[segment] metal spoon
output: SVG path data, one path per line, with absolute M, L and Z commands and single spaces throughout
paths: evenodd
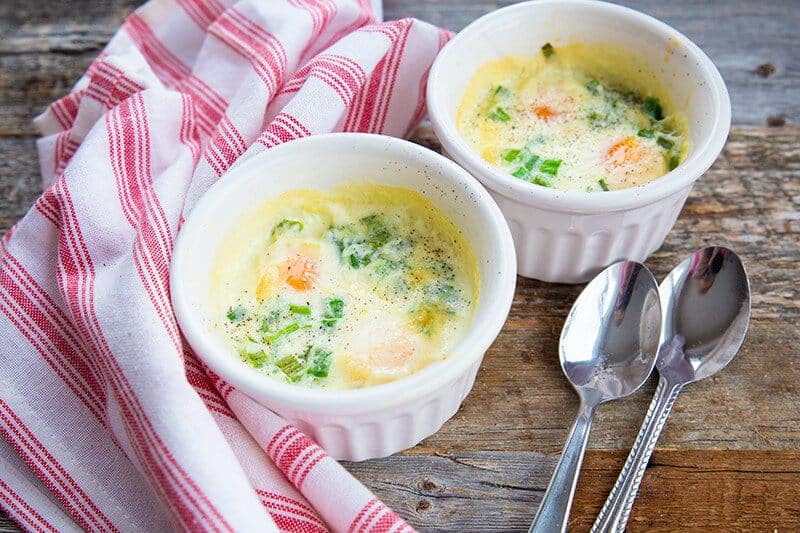
M 651 373 L 657 351 L 660 326 L 660 306 L 656 282 L 649 270 L 640 263 L 623 261 L 607 268 L 588 284 L 574 304 L 568 316 L 560 338 L 560 363 L 565 374 L 579 395 L 580 407 L 562 454 L 529 532 L 542 532 L 565 531 L 593 416 L 599 404 L 626 396 L 638 389 Z
M 627 522 L 645 470 L 660 434 L 677 396 L 684 385 L 712 376 L 726 366 L 738 352 L 744 339 L 750 317 L 750 294 L 748 278 L 740 258 L 734 252 L 722 247 L 708 247 L 696 252 L 673 270 L 661 284 L 659 290 L 662 307 L 662 343 L 656 365 L 660 375 L 659 383 L 642 427 L 617 481 L 592 528 L 592 532 L 623 532 Z

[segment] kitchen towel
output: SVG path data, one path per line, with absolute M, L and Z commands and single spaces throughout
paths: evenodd
M 233 388 L 202 365 L 181 338 L 169 301 L 168 273 L 173 244 L 182 221 L 204 191 L 235 163 L 285 141 L 322 132 L 357 131 L 406 136 L 424 114 L 427 70 L 451 33 L 414 19 L 380 22 L 380 3 L 363 0 L 153 0 L 133 13 L 69 94 L 52 104 L 36 121 L 43 135 L 38 143 L 44 192 L 24 218 L 4 236 L 0 250 L 0 460 L 0 504 L 21 526 L 33 531 L 162 531 L 173 530 L 266 531 L 274 524 L 283 531 L 412 531 L 408 525 L 300 431 Z

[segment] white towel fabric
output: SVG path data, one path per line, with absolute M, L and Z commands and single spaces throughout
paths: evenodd
M 182 340 L 169 303 L 168 271 L 174 240 L 182 220 L 205 190 L 238 160 L 295 138 L 329 131 L 365 131 L 405 136 L 423 115 L 427 70 L 451 33 L 413 19 L 378 23 L 380 6 L 365 0 L 153 0 L 132 14 L 69 95 L 52 104 L 36 121 L 43 135 L 38 144 L 45 192 L 21 221 L 3 238 L 0 254 L 0 432 L 0 505 L 23 527 L 37 531 L 269 530 L 273 523 L 285 531 L 411 531 L 410 527 L 307 437 L 203 367 Z

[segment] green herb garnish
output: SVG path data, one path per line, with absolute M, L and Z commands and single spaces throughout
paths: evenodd
M 598 184 L 603 191 L 608 191 L 610 190 L 604 178 L 602 178 L 598 180 Z
M 554 53 L 554 49 L 550 42 L 546 42 L 541 48 L 541 50 L 545 58 L 549 59 Z
M 536 155 L 532 155 L 525 163 L 525 167 L 528 171 L 533 170 L 533 169 L 536 164 L 540 159 L 540 157 Z
M 644 98 L 642 106 L 645 113 L 655 120 L 659 121 L 664 118 L 662 107 L 658 99 L 652 96 L 648 96 Z
M 516 160 L 522 151 L 518 149 L 506 149 L 501 154 L 502 159 L 508 162 L 512 162 Z
M 291 312 L 295 314 L 306 315 L 310 315 L 311 311 L 310 306 L 306 305 L 299 305 L 289 304 L 289 308 Z
M 668 150 L 670 149 L 674 146 L 674 142 L 665 137 L 661 136 L 660 135 L 656 141 L 658 145 Z
M 557 175 L 558 170 L 562 162 L 561 160 L 547 159 L 543 160 L 539 169 L 541 172 L 552 175 Z
M 601 85 L 599 81 L 597 80 L 591 80 L 586 86 L 586 88 L 591 94 L 595 96 L 599 94 L 599 89 Z
M 290 355 L 281 359 L 275 363 L 275 366 L 283 372 L 290 381 L 295 382 L 299 380 L 304 367 L 304 362 L 294 355 Z
M 552 184 L 542 176 L 535 176 L 532 181 L 534 184 L 546 187 L 552 187 Z
M 511 173 L 511 175 L 517 178 L 527 180 L 530 178 L 530 172 L 525 166 L 521 166 Z
M 306 359 L 312 361 L 307 371 L 307 373 L 319 378 L 328 377 L 331 363 L 332 352 L 321 348 L 314 348 L 310 347 L 306 353 Z
M 326 309 L 324 313 L 321 321 L 324 326 L 329 328 L 335 326 L 338 320 L 343 317 L 344 302 L 339 298 L 333 298 L 326 301 L 325 305 Z
M 680 163 L 680 159 L 679 155 L 672 155 L 669 159 L 669 170 L 673 170 L 678 167 Z
M 293 322 L 285 327 L 270 335 L 264 336 L 264 341 L 272 343 L 280 338 L 290 334 L 300 329 L 302 327 L 297 322 Z
M 348 261 L 350 266 L 355 269 L 359 268 L 363 265 L 369 264 L 369 258 L 365 257 L 361 258 L 354 254 L 350 254 L 348 257 Z
M 650 129 L 640 129 L 637 133 L 638 136 L 645 138 L 653 138 L 654 136 L 654 130 Z
M 240 321 L 246 316 L 247 312 L 245 308 L 240 306 L 235 307 L 237 308 L 229 308 L 229 309 L 226 315 L 229 321 L 233 323 L 236 323 Z
M 381 218 L 376 213 L 360 218 L 359 223 L 364 226 L 366 233 L 366 241 L 375 251 L 385 245 L 391 236 L 389 231 L 384 224 Z
M 247 361 L 252 367 L 257 368 L 263 366 L 269 359 L 269 355 L 262 351 L 254 353 L 246 353 L 245 357 Z
M 338 298 L 335 298 L 328 300 L 327 305 L 329 314 L 334 317 L 339 318 L 343 317 L 343 311 L 344 305 L 343 300 Z
M 274 238 L 290 230 L 297 232 L 301 232 L 303 229 L 303 223 L 298 220 L 288 219 L 284 219 L 279 223 L 272 229 L 271 236 Z
M 511 91 L 507 88 L 501 85 L 498 85 L 494 90 L 493 94 L 497 96 L 507 96 L 511 94 Z
M 490 119 L 502 122 L 507 122 L 511 120 L 510 116 L 501 106 L 497 106 L 490 112 L 488 116 Z
M 392 234 L 378 214 L 372 214 L 362 218 L 356 223 L 340 225 L 332 225 L 325 236 L 338 247 L 342 261 L 353 269 L 357 269 L 369 265 L 376 259 L 380 259 L 385 246 L 392 240 Z

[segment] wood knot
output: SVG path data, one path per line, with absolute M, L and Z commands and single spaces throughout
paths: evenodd
M 776 68 L 774 64 L 770 63 L 765 63 L 756 67 L 754 71 L 755 75 L 762 78 L 768 78 L 776 72 Z
M 782 115 L 769 115 L 766 119 L 766 125 L 769 127 L 781 127 L 786 125 L 786 117 Z
M 436 484 L 428 479 L 427 478 L 423 478 L 420 483 L 421 488 L 426 491 L 432 491 L 437 489 L 438 488 Z
M 416 511 L 420 512 L 421 511 L 425 511 L 429 509 L 430 507 L 430 502 L 426 500 L 421 500 L 417 503 L 416 507 Z

